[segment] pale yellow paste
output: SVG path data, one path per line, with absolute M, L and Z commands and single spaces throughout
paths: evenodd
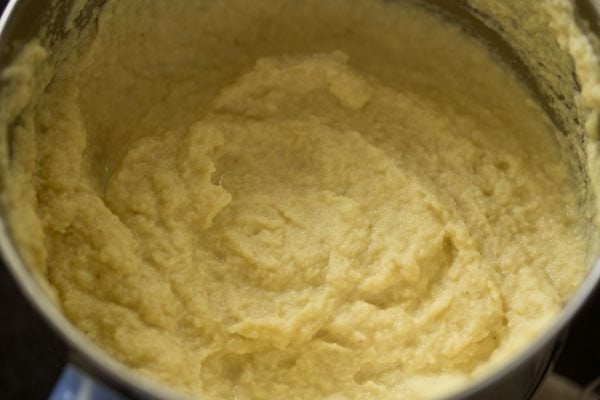
M 415 399 L 445 393 L 468 382 L 521 350 L 548 325 L 580 282 L 586 270 L 586 238 L 578 207 L 581 197 L 555 139 L 555 130 L 520 82 L 484 46 L 454 26 L 415 6 L 377 0 L 284 0 L 160 1 L 109 1 L 79 50 L 51 69 L 52 80 L 23 117 L 15 147 L 13 217 L 24 254 L 46 278 L 66 316 L 103 348 L 132 368 L 180 390 L 207 399 Z

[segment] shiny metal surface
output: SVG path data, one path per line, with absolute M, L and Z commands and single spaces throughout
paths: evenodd
M 5 263 L 15 277 L 25 295 L 72 349 L 74 361 L 102 380 L 108 382 L 129 396 L 147 399 L 170 399 L 185 398 L 164 387 L 148 380 L 133 372 L 106 354 L 79 331 L 64 317 L 57 306 L 51 302 L 21 259 L 10 235 L 10 230 L 4 219 L 0 219 L 0 249 Z M 524 352 L 494 374 L 450 398 L 454 400 L 481 399 L 526 399 L 531 397 L 555 359 L 561 345 L 567 325 L 600 281 L 600 262 L 597 261 L 575 295 L 568 303 L 555 323 L 535 342 Z M 36 35 L 40 26 L 49 25 L 50 37 L 48 45 L 58 42 L 65 35 L 64 22 L 73 0 L 11 0 L 0 19 L 0 69 L 8 65 L 25 43 Z M 577 1 L 580 11 L 593 29 L 600 26 L 597 18 L 598 2 Z M 94 23 L 93 13 L 86 13 L 75 22 L 81 24 Z M 104 2 L 100 1 L 91 2 L 90 10 Z M 452 2 L 437 1 L 438 5 L 449 4 Z M 508 46 L 508 57 L 512 57 Z M 547 109 L 552 107 L 546 104 Z

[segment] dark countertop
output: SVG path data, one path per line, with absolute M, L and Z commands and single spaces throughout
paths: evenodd
M 0 398 L 7 400 L 26 400 L 45 399 L 65 364 L 67 359 L 67 349 L 61 341 L 31 307 L 21 293 L 5 266 L 0 265 Z

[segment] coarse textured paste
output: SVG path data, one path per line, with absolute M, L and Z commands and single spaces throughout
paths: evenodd
M 40 271 L 67 317 L 103 348 L 132 368 L 180 390 L 207 399 L 363 399 L 422 398 L 449 392 L 512 357 L 545 329 L 579 285 L 588 267 L 588 227 L 582 217 L 583 190 L 573 177 L 554 128 L 522 83 L 486 47 L 457 27 L 414 5 L 376 0 L 281 0 L 195 2 L 191 1 L 109 1 L 78 50 L 59 63 L 40 46 L 32 43 L 9 73 L 15 76 L 45 59 L 40 70 L 48 85 L 24 88 L 14 102 L 36 95 L 17 124 L 8 197 L 15 234 L 28 261 Z

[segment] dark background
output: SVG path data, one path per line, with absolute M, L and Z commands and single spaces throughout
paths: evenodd
M 22 296 L 14 281 L 4 266 L 0 263 L 0 399 L 9 400 L 27 400 L 46 399 L 68 358 L 67 350 L 61 341 L 37 314 Z M 597 289 L 594 294 L 572 323 L 565 347 L 556 367 L 556 371 L 581 385 L 585 385 L 600 375 L 600 290 Z M 4 8 L 7 0 L 0 0 L 0 11 Z

